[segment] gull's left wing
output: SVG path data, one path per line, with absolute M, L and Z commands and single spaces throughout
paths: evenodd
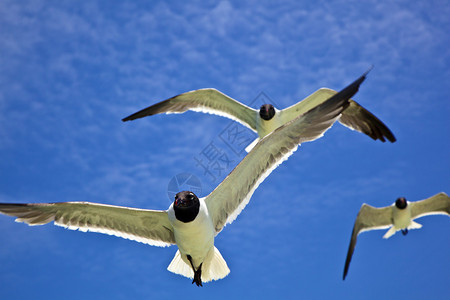
M 340 116 L 339 122 L 350 129 L 358 131 L 367 135 L 374 140 L 378 139 L 385 143 L 386 139 L 393 143 L 397 140 L 394 135 L 384 123 L 374 115 L 355 101 L 350 100 L 350 104 L 348 108 L 343 112 L 341 118 Z
M 420 201 L 412 202 L 407 203 L 411 208 L 411 215 L 412 219 L 414 219 L 429 215 L 434 215 L 439 214 L 446 215 L 450 215 L 450 197 L 446 193 L 442 192 L 429 198 Z
M 173 229 L 168 218 L 167 211 L 162 211 L 139 209 L 85 202 L 59 202 L 61 203 L 28 204 L 0 203 L 0 213 L 12 216 L 17 217 L 16 222 L 22 222 L 32 225 L 42 225 L 54 221 L 55 225 L 61 226 L 72 230 L 89 231 L 112 235 L 144 243 L 155 246 L 159 246 L 163 247 L 175 244 Z
M 225 225 L 232 222 L 247 204 L 254 191 L 258 186 L 272 171 L 295 151 L 300 143 L 310 141 L 322 136 L 327 129 L 331 127 L 348 103 L 348 99 L 357 92 L 366 75 L 366 73 L 354 82 L 322 104 L 314 108 L 305 114 L 280 127 L 259 142 L 224 180 L 220 185 L 205 198 L 209 213 L 211 215 L 216 232 L 220 232 Z
M 343 280 L 346 277 L 351 259 L 357 242 L 357 237 L 361 232 L 378 229 L 382 229 L 389 228 L 392 224 L 392 206 L 380 208 L 373 207 L 367 204 L 363 204 L 358 214 L 353 227 L 352 233 L 345 264 L 343 276 Z

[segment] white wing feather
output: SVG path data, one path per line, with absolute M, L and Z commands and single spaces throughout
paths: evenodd
M 0 203 L 0 212 L 8 215 L 17 217 L 16 222 L 22 222 L 32 225 L 42 225 L 54 221 L 55 225 L 74 230 L 97 232 L 124 238 L 151 245 L 158 246 L 169 246 L 175 243 L 172 227 L 167 216 L 167 211 L 158 211 L 115 206 L 84 202 L 64 202 L 60 203 L 38 204 L 20 204 Z

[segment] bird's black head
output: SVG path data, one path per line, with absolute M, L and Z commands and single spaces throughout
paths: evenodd
M 176 218 L 180 221 L 186 223 L 193 221 L 196 217 L 199 211 L 200 207 L 200 203 L 198 197 L 193 193 L 189 191 L 183 191 L 176 194 L 175 199 L 173 206 Z
M 401 197 L 397 199 L 395 203 L 395 206 L 400 209 L 405 209 L 407 206 L 407 202 L 405 198 L 403 197 Z
M 259 114 L 261 118 L 267 121 L 271 119 L 272 119 L 275 114 L 275 108 L 270 104 L 263 104 L 260 108 Z

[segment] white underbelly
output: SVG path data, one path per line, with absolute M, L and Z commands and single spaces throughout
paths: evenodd
M 269 121 L 264 120 L 258 116 L 257 123 L 257 129 L 258 135 L 262 138 L 264 137 L 275 130 L 279 127 L 283 125 L 283 123 L 279 115 L 280 115 L 279 111 L 276 111 L 276 113 L 274 117 L 270 120 L 267 120 Z
M 404 229 L 408 227 L 410 225 L 411 221 L 411 214 L 409 206 L 405 209 L 397 209 L 394 205 L 393 218 L 393 222 L 396 229 Z
M 211 226 L 196 226 L 199 224 L 192 224 L 186 223 L 174 232 L 175 240 L 180 251 L 182 255 L 189 255 L 193 258 L 202 260 L 206 256 L 208 252 L 214 245 L 214 233 Z
M 204 261 L 211 249 L 214 249 L 214 241 L 215 231 L 207 210 L 205 202 L 201 199 L 200 209 L 198 215 L 193 221 L 186 223 L 177 220 L 172 210 L 169 209 L 169 219 L 174 229 L 174 237 L 181 254 L 184 261 L 187 262 L 186 256 L 190 255 L 192 258 L 196 267 Z

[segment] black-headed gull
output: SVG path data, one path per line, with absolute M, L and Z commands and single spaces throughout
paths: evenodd
M 208 196 L 199 199 L 195 194 L 189 191 L 183 191 L 176 194 L 175 200 L 166 211 L 148 210 L 84 202 L 68 202 L 44 204 L 18 204 L 4 203 L 0 204 L 0 212 L 9 215 L 17 217 L 16 221 L 28 223 L 30 225 L 41 225 L 53 221 L 57 225 L 72 229 L 104 233 L 157 246 L 167 246 L 175 244 L 179 247 L 167 270 L 191 278 L 198 286 L 205 282 L 224 278 L 229 272 L 228 266 L 214 245 L 214 238 L 222 230 L 225 225 L 231 223 L 245 207 L 256 188 L 272 171 L 295 151 L 300 143 L 317 139 L 333 124 L 348 104 L 348 99 L 355 94 L 365 78 L 365 74 L 360 78 L 331 98 L 276 130 L 259 142 L 254 148 L 216 188 Z
M 442 192 L 424 200 L 413 202 L 406 201 L 403 197 L 398 198 L 391 206 L 376 208 L 366 204 L 363 204 L 357 216 L 353 229 L 344 269 L 343 280 L 347 275 L 350 263 L 356 244 L 358 234 L 366 231 L 390 228 L 385 234 L 383 238 L 387 239 L 397 232 L 401 230 L 405 236 L 409 229 L 417 229 L 423 226 L 415 222 L 414 220 L 423 216 L 440 214 L 445 215 L 450 215 L 450 197 L 446 194 Z
M 257 133 L 262 138 L 277 128 L 301 115 L 322 103 L 337 92 L 327 88 L 322 88 L 318 90 L 298 103 L 280 111 L 275 108 L 270 104 L 265 104 L 260 107 L 259 111 L 249 107 L 237 101 L 215 89 L 209 88 L 191 91 L 181 94 L 143 109 L 121 120 L 128 121 L 157 114 L 166 113 L 182 113 L 189 110 L 214 114 L 226 117 L 241 123 Z M 375 116 L 356 102 L 350 99 L 350 104 L 342 113 L 339 119 L 339 122 L 349 128 L 364 133 L 375 140 L 395 142 L 396 138 L 386 125 Z M 247 153 L 256 144 L 257 140 L 247 147 Z

